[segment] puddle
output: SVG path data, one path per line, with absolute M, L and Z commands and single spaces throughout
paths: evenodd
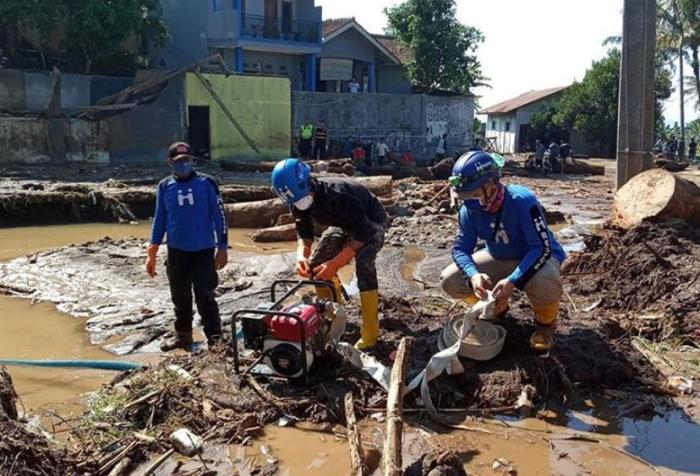
M 29 300 L 0 296 L 0 358 L 33 359 L 84 359 L 113 360 L 115 356 L 90 343 L 84 331 L 83 321 L 58 312 L 53 304 L 45 303 L 32 304 Z M 92 391 L 115 376 L 113 372 L 84 369 L 39 368 L 33 367 L 9 366 L 8 369 L 13 379 L 17 391 L 26 409 L 35 409 L 47 404 L 78 402 L 79 395 Z
M 337 438 L 331 434 L 272 426 L 264 428 L 264 434 L 249 446 L 236 445 L 231 447 L 230 458 L 241 475 L 250 474 L 248 468 L 266 464 L 266 457 L 261 451 L 262 446 L 267 445 L 270 449 L 273 456 L 280 461 L 280 469 L 276 474 L 282 476 L 292 476 L 296 475 L 313 476 L 341 475 L 350 474 L 350 463 L 346 440 Z
M 149 239 L 151 227 L 150 222 L 140 222 L 136 224 L 105 224 L 99 223 L 39 226 L 8 228 L 0 228 L 0 261 L 7 260 L 46 249 L 98 240 L 106 236 L 116 239 L 130 237 Z M 237 229 L 229 228 L 229 244 L 234 250 L 246 252 L 253 252 L 265 254 L 276 254 L 295 250 L 295 243 L 291 242 L 258 244 L 252 241 L 248 235 L 254 230 L 246 229 Z

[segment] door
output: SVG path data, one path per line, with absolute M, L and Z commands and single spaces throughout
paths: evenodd
M 198 157 L 210 160 L 210 119 L 208 106 L 189 106 L 188 109 L 189 124 L 188 129 L 188 138 L 193 151 Z
M 265 0 L 264 31 L 264 36 L 268 38 L 279 38 L 278 19 L 278 15 L 277 0 Z
M 520 126 L 519 130 L 518 145 L 518 150 L 514 152 L 525 152 L 531 150 L 530 137 L 530 124 L 525 124 Z
M 281 30 L 283 35 L 289 35 L 293 34 L 292 27 L 293 7 L 291 2 L 283 1 L 282 4 L 282 11 Z

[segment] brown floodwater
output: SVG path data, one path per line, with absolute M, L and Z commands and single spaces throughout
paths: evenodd
M 0 358 L 10 359 L 103 360 L 115 359 L 114 355 L 90 343 L 84 330 L 84 321 L 61 313 L 50 303 L 34 303 L 25 299 L 0 296 Z M 101 223 L 9 228 L 0 228 L 0 260 L 8 260 L 46 249 L 97 240 L 107 236 L 116 239 L 130 237 L 147 239 L 150 233 L 150 225 L 147 221 L 136 224 L 105 224 Z M 82 369 L 63 369 L 13 366 L 9 368 L 17 390 L 26 409 L 37 409 L 45 405 L 53 407 L 58 404 L 72 410 L 80 400 L 80 395 L 94 390 L 114 376 L 113 372 Z M 266 244 L 262 245 L 252 242 L 248 236 L 250 229 L 230 229 L 230 246 L 237 251 L 264 253 L 278 253 L 293 250 L 294 243 Z
M 58 312 L 53 304 L 47 303 L 32 304 L 30 300 L 0 296 L 0 359 L 31 359 L 84 360 L 112 360 L 115 356 L 90 343 L 84 329 L 83 321 Z M 115 373 L 97 370 L 46 368 L 11 366 L 9 370 L 18 393 L 26 410 L 35 409 L 47 404 L 62 403 L 76 403 L 79 395 L 92 391 L 110 379 Z

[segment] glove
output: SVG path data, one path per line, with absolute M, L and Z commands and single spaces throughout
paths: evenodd
M 356 251 L 347 246 L 342 249 L 340 253 L 332 259 L 321 264 L 313 269 L 313 278 L 322 280 L 329 281 L 336 275 L 338 270 L 349 263 L 354 258 Z
M 158 274 L 156 271 L 156 258 L 159 247 L 159 244 L 151 244 L 148 248 L 148 255 L 145 266 L 146 266 L 146 271 L 149 276 L 153 279 Z
M 310 244 L 305 243 L 297 248 L 297 263 L 296 270 L 300 277 L 305 278 L 309 278 L 311 273 L 309 265 L 308 259 L 311 254 L 312 249 Z

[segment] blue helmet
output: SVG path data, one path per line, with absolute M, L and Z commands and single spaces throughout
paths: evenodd
M 500 178 L 500 171 L 498 166 L 492 155 L 481 150 L 477 150 L 468 152 L 461 156 L 455 164 L 452 171 L 452 175 L 449 180 L 451 187 L 457 192 L 470 192 L 479 189 L 490 180 Z
M 311 191 L 309 178 L 310 178 L 311 167 L 299 160 L 294 158 L 288 158 L 277 163 L 272 172 L 271 178 L 273 190 L 284 203 L 292 204 L 308 196 Z

